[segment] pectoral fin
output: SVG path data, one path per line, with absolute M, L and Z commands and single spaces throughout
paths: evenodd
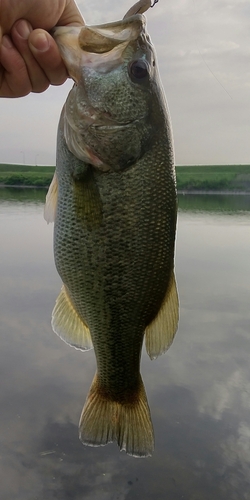
M 59 295 L 52 313 L 52 327 L 55 333 L 63 340 L 68 344 L 78 349 L 83 350 L 90 350 L 93 346 L 89 329 L 79 316 L 75 310 L 64 286 L 63 286 Z
M 151 359 L 155 359 L 169 348 L 173 341 L 177 329 L 179 316 L 179 303 L 174 271 L 173 271 L 169 286 L 161 308 L 154 320 L 147 326 L 145 333 L 146 340 L 145 341 L 147 353 Z
M 47 194 L 46 197 L 46 201 L 44 209 L 44 219 L 45 219 L 47 223 L 54 222 L 55 220 L 56 211 L 57 207 L 58 187 L 58 183 L 56 173 L 54 175 Z

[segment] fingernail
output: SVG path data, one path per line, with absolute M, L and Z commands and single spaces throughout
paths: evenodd
M 40 52 L 44 52 L 48 50 L 50 45 L 49 42 L 49 41 L 45 33 L 39 33 L 34 36 L 33 35 L 31 44 L 35 49 L 35 50 Z
M 32 31 L 32 27 L 24 20 L 20 20 L 16 25 L 16 30 L 21 37 L 26 40 L 27 40 L 29 36 Z
M 2 44 L 5 48 L 9 48 L 8 49 L 13 47 L 13 45 L 10 38 L 6 35 L 2 37 Z

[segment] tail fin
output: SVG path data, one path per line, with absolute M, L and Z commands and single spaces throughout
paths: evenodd
M 154 439 L 153 430 L 148 403 L 143 383 L 141 379 L 137 398 L 135 402 L 122 404 L 111 400 L 103 396 L 99 390 L 98 377 L 99 376 L 95 375 L 85 404 L 80 418 L 79 429 L 79 435 L 80 439 L 84 444 L 92 446 L 103 446 L 110 442 L 117 441 L 120 450 L 124 450 L 128 454 L 137 457 L 144 457 L 151 456 L 154 449 Z

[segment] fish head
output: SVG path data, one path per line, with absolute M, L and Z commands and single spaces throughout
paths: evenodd
M 69 150 L 78 158 L 93 165 L 101 170 L 121 171 L 135 163 L 150 147 L 151 142 L 158 130 L 160 115 L 157 111 L 158 94 L 156 60 L 155 52 L 149 36 L 146 30 L 146 20 L 143 15 L 137 14 L 117 22 L 96 26 L 70 27 L 59 27 L 54 29 L 54 37 L 58 45 L 70 76 L 72 77 L 75 83 L 69 95 L 64 108 L 64 136 Z

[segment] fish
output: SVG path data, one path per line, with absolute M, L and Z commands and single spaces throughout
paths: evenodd
M 152 360 L 168 350 L 173 341 L 178 326 L 179 308 L 174 266 L 177 200 L 172 127 L 168 107 L 159 75 L 155 50 L 146 28 L 145 12 L 151 5 L 151 1 L 139 0 L 121 20 L 100 25 L 77 27 L 56 27 L 53 33 L 70 76 L 75 81 L 61 113 L 58 130 L 56 170 L 47 195 L 44 215 L 47 222 L 54 222 L 54 252 L 55 264 L 63 284 L 52 313 L 52 327 L 55 333 L 68 344 L 83 351 L 94 348 L 97 369 L 80 417 L 79 436 L 84 445 L 101 446 L 114 441 L 129 455 L 136 457 L 150 457 L 154 450 L 154 432 L 146 394 L 140 371 L 141 356 L 144 337 L 147 352 Z

